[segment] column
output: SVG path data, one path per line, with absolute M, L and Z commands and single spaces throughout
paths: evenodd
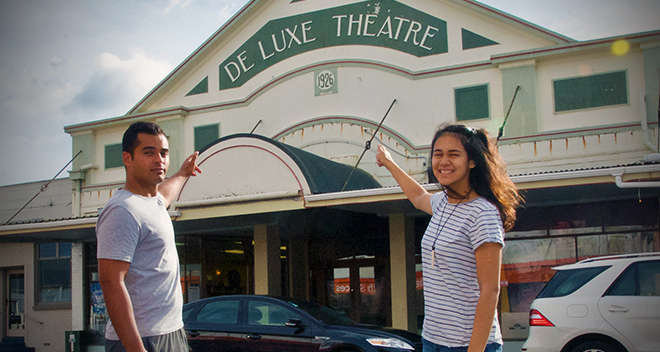
M 85 299 L 85 280 L 84 276 L 85 272 L 84 257 L 84 243 L 72 243 L 71 254 L 71 323 L 71 330 L 85 330 L 85 310 L 90 309 L 89 303 Z
M 308 243 L 307 239 L 299 238 L 293 238 L 288 241 L 289 267 L 289 291 L 291 297 L 304 300 L 309 300 L 309 268 L 308 247 Z
M 415 250 L 414 239 L 414 218 L 405 216 L 404 214 L 391 214 L 389 219 L 390 229 L 390 254 L 391 276 L 392 327 L 417 333 L 416 294 Z
M 279 228 L 276 226 L 263 224 L 254 226 L 254 250 L 255 294 L 272 295 L 277 296 L 281 295 L 281 277 L 280 254 L 280 241 Z

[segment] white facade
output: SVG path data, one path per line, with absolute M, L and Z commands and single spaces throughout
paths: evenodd
M 124 167 L 111 163 L 108 148 L 121 142 L 122 134 L 133 121 L 156 121 L 168 135 L 171 152 L 170 176 L 186 156 L 194 152 L 204 126 L 217 127 L 216 143 L 204 148 L 200 156 L 201 176 L 189 179 L 171 210 L 176 229 L 186 236 L 222 236 L 228 231 L 254 232 L 254 264 L 251 279 L 259 284 L 246 290 L 261 293 L 278 293 L 280 268 L 269 259 L 277 254 L 279 240 L 289 241 L 289 293 L 309 298 L 316 288 L 308 272 L 314 272 L 315 249 L 307 245 L 314 240 L 315 231 L 302 235 L 277 222 L 282 218 L 299 216 L 301 233 L 321 222 L 316 216 L 326 211 L 376 215 L 388 220 L 391 243 L 408 243 L 406 249 L 391 248 L 390 266 L 402 265 L 406 270 L 392 270 L 388 324 L 416 331 L 415 314 L 411 309 L 415 289 L 413 247 L 407 239 L 414 235 L 414 212 L 390 175 L 375 165 L 375 146 L 380 143 L 388 147 L 401 167 L 421 183 L 426 183 L 429 144 L 436 127 L 442 123 L 463 123 L 486 130 L 495 137 L 504 124 L 504 133 L 497 146 L 507 162 L 508 172 L 520 189 L 535 191 L 530 207 L 558 204 L 546 194 L 571 187 L 614 190 L 618 199 L 629 199 L 636 190 L 625 193 L 621 187 L 639 187 L 640 199 L 657 199 L 657 180 L 660 176 L 660 165 L 653 162 L 658 151 L 658 103 L 660 92 L 660 31 L 579 42 L 471 0 L 290 1 L 252 0 L 125 115 L 66 127 L 73 140 L 73 153 L 84 152 L 74 160 L 70 179 L 72 220 L 41 224 L 14 224 L 0 227 L 0 238 L 6 239 L 0 251 L 19 249 L 29 260 L 23 264 L 2 255 L 4 267 L 24 265 L 27 277 L 34 271 L 34 245 L 11 243 L 27 232 L 55 234 L 75 230 L 73 241 L 93 243 L 94 217 L 124 181 Z M 326 183 L 337 175 L 310 172 L 300 150 L 353 168 L 373 137 L 373 143 L 358 165 L 383 187 L 367 187 L 347 192 Z M 561 100 L 561 81 L 576 86 L 581 78 L 611 77 L 626 90 L 614 98 L 584 107 L 567 107 Z M 86 329 L 85 296 L 83 261 L 84 245 L 73 246 L 72 271 L 80 280 L 72 289 L 71 329 Z M 458 94 L 475 87 L 486 98 L 473 103 L 485 109 L 486 115 L 459 120 Z M 526 312 L 503 313 L 503 328 L 525 323 Z M 507 265 L 563 258 L 561 254 L 547 256 L 543 258 L 504 257 Z M 51 351 L 32 337 L 27 340 L 39 351 Z M 593 202 L 609 200 L 609 194 L 593 194 Z M 508 338 L 524 338 L 527 331 L 514 331 Z M 197 274 L 202 286 L 207 277 Z M 328 186 L 320 192 L 317 183 Z M 657 231 L 651 237 L 659 244 Z

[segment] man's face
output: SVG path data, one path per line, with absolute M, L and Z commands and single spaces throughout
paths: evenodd
M 165 178 L 169 164 L 169 146 L 166 136 L 162 134 L 154 135 L 143 133 L 139 133 L 137 138 L 138 144 L 135 148 L 132 155 L 127 152 L 123 152 L 123 160 L 126 167 L 127 179 L 131 179 L 146 187 L 152 187 L 162 182 Z

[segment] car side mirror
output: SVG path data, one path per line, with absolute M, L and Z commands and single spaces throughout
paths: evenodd
M 301 329 L 306 327 L 302 324 L 302 320 L 298 318 L 290 318 L 285 324 L 285 326 L 294 328 L 298 328 Z

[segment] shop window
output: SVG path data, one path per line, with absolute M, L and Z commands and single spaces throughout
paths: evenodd
M 211 124 L 213 125 L 198 126 L 194 128 L 194 146 L 196 151 L 200 151 L 205 147 L 219 138 L 219 124 Z
M 502 317 L 502 331 L 505 339 L 525 339 L 528 333 L 528 315 L 530 304 L 555 273 L 552 268 L 592 257 L 633 253 L 658 252 L 658 221 L 659 205 L 657 199 L 642 199 L 620 200 L 608 202 L 566 204 L 519 209 L 517 222 L 512 231 L 506 233 L 506 243 L 503 252 L 501 307 Z M 656 281 L 649 280 L 646 289 L 647 294 L 655 294 L 652 288 Z M 620 285 L 620 290 L 629 289 L 631 284 Z
M 553 81 L 555 104 L 555 112 L 559 112 L 624 104 L 628 104 L 627 77 L 626 71 L 615 72 L 574 78 L 562 79 Z
M 559 206 L 551 207 L 546 208 L 548 219 L 548 223 L 550 227 L 549 232 L 550 236 L 558 236 L 572 234 L 577 234 L 598 233 L 602 232 L 603 216 L 602 208 L 600 204 L 592 204 L 586 203 L 584 204 L 567 204 Z
M 193 302 L 203 298 L 223 295 L 254 294 L 254 246 L 250 237 L 221 238 L 217 236 L 204 236 L 190 235 L 178 239 L 178 251 L 181 267 L 181 282 L 185 302 Z M 283 272 L 283 282 L 288 283 Z M 284 296 L 287 291 L 282 291 Z
M 65 302 L 71 302 L 71 243 L 46 243 L 37 245 L 38 252 L 37 269 L 37 299 L 38 303 L 47 304 Z
M 117 144 L 105 145 L 105 154 L 104 152 L 105 160 L 105 169 L 115 168 L 124 166 L 122 158 L 123 149 L 121 143 Z
M 88 301 L 90 305 L 88 325 L 91 335 L 93 344 L 102 344 L 104 340 L 103 336 L 108 319 L 105 302 L 99 280 L 98 270 L 97 249 L 96 244 L 89 244 L 85 246 L 85 262 L 87 282 L 89 283 L 89 290 L 87 293 Z
M 455 101 L 456 117 L 457 121 L 466 121 L 480 119 L 489 118 L 489 108 L 488 85 L 480 85 L 471 87 L 457 88 L 455 90 Z
M 653 229 L 658 228 L 658 223 L 660 210 L 657 198 L 644 198 L 640 199 L 623 200 L 605 203 L 603 204 L 604 212 L 604 224 L 606 232 L 636 231 Z
M 637 253 L 654 252 L 656 244 L 655 240 L 656 232 L 622 232 L 624 233 L 601 234 L 590 236 L 583 236 L 577 237 L 577 241 L 578 260 L 586 259 L 592 257 L 633 253 Z
M 505 238 L 508 239 L 522 237 L 531 237 L 548 236 L 547 212 L 546 209 L 541 207 L 527 208 L 520 207 L 517 211 L 516 218 L 516 222 L 513 228 L 505 234 Z

